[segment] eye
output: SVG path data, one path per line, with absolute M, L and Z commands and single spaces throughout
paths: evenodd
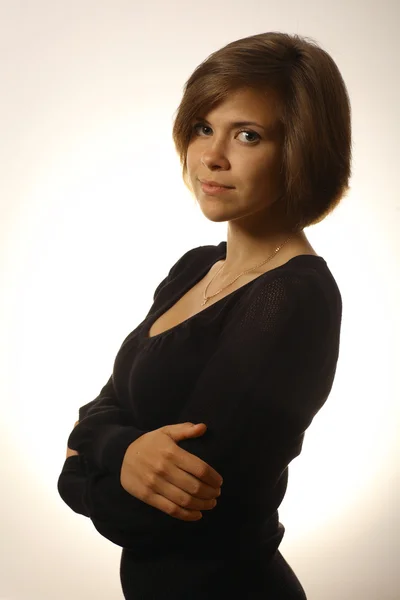
M 245 133 L 248 135 L 252 136 L 256 136 L 256 140 L 250 140 L 248 144 L 246 145 L 252 145 L 260 139 L 261 139 L 261 136 L 257 133 L 251 130 L 243 129 L 242 129 L 238 132 L 238 136 L 241 133 Z M 201 122 L 197 122 L 199 123 L 194 124 L 192 130 L 196 133 L 199 128 L 204 129 L 211 129 L 209 126 Z

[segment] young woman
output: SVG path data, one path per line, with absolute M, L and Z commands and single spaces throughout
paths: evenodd
M 117 354 L 111 376 L 96 399 L 79 408 L 79 419 L 69 437 L 67 457 L 57 485 L 60 495 L 74 511 L 90 518 L 101 535 L 122 547 L 120 574 L 124 597 L 129 600 L 227 598 L 305 600 L 304 589 L 278 549 L 284 533 L 277 510 L 286 492 L 289 462 L 300 454 L 305 432 L 329 396 L 334 379 L 339 352 L 342 305 L 341 294 L 326 261 L 310 245 L 303 228 L 322 221 L 335 208 L 349 188 L 351 153 L 350 103 L 343 80 L 333 59 L 315 43 L 294 35 L 271 32 L 237 40 L 214 53 L 197 68 L 187 82 L 172 131 L 183 168 L 183 179 L 208 220 L 227 223 L 227 241 L 190 249 L 173 266 L 154 292 L 154 302 L 143 322 L 127 336 Z

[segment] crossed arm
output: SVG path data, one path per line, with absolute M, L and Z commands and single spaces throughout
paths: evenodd
M 250 493 L 256 502 L 269 479 L 273 480 L 301 450 L 302 435 L 329 395 L 336 363 L 335 348 L 331 349 L 330 319 L 318 290 L 306 285 L 300 290 L 287 289 L 289 282 L 282 281 L 267 293 L 255 298 L 245 315 L 232 320 L 231 329 L 226 325 L 218 345 L 176 421 L 181 422 L 207 423 L 207 435 L 181 441 L 179 446 L 209 464 L 224 477 L 224 494 L 219 506 L 219 518 L 237 506 L 238 480 L 246 502 Z M 74 511 L 90 517 L 98 531 L 105 537 L 123 547 L 144 547 L 146 543 L 167 542 L 171 536 L 186 532 L 188 527 L 185 522 L 174 519 L 128 494 L 120 484 L 120 469 L 124 453 L 131 442 L 144 433 L 135 427 L 130 414 L 115 403 L 112 377 L 99 400 L 93 401 L 91 410 L 81 410 L 69 443 L 78 450 L 66 450 L 70 459 L 61 478 L 61 494 Z M 215 511 L 207 511 L 195 528 L 202 529 L 215 519 Z M 76 457 L 76 453 L 82 458 L 83 464 Z M 215 383 L 210 390 L 210 380 Z M 279 302 L 275 297 L 279 291 Z

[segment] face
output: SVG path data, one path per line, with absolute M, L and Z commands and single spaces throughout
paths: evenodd
M 277 96 L 272 93 L 266 95 L 248 88 L 234 93 L 226 100 L 207 114 L 200 115 L 192 122 L 192 135 L 187 152 L 187 177 L 202 211 L 206 217 L 215 222 L 244 219 L 248 220 L 259 220 L 271 213 L 271 206 L 281 194 L 280 177 L 281 154 L 283 135 L 279 122 L 279 104 Z M 200 180 L 214 180 L 232 188 L 216 195 L 210 195 L 203 191 Z M 239 121 L 251 121 L 258 124 L 238 126 L 231 125 Z

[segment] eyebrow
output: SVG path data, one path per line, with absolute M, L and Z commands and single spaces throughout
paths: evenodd
M 230 127 L 232 128 L 244 126 L 253 125 L 257 126 L 263 129 L 267 132 L 272 132 L 274 128 L 273 127 L 273 126 L 266 127 L 256 122 L 248 121 L 236 121 L 238 122 L 234 122 L 230 123 Z M 194 118 L 201 121 L 202 121 L 210 125 L 211 125 L 209 121 L 208 121 L 203 117 L 198 116 Z

